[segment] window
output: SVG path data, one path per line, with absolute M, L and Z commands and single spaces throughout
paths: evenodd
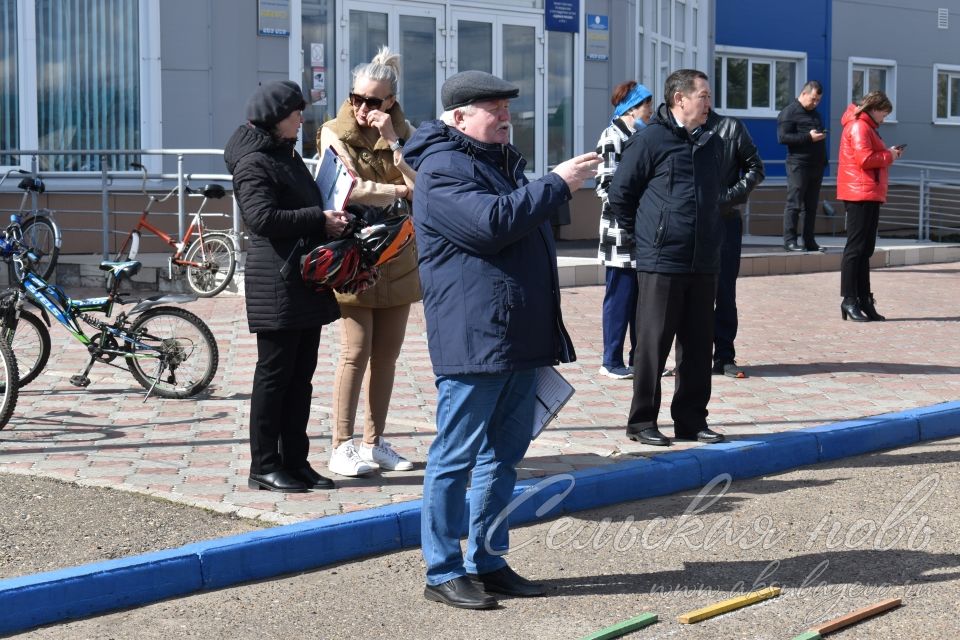
M 141 26 L 152 22 L 141 13 L 151 0 L 75 0 L 68 3 L 57 0 L 0 0 L 0 32 L 2 36 L 0 68 L 0 107 L 0 126 L 4 147 L 46 150 L 119 149 L 140 149 L 143 145 L 141 94 L 141 49 L 141 42 L 151 40 L 142 37 Z M 100 154 L 66 155 L 39 156 L 40 170 L 101 170 Z M 106 156 L 106 163 L 110 169 L 125 169 L 137 156 Z M 26 162 L 24 158 L 4 156 L 0 163 L 10 166 Z
M 574 155 L 574 115 L 573 111 L 574 89 L 574 34 L 563 32 L 547 32 L 548 68 L 547 99 L 547 139 L 547 164 L 549 169 Z
M 960 66 L 935 64 L 934 69 L 935 92 L 934 115 L 934 124 L 960 124 Z
M 798 95 L 801 88 L 800 78 L 805 77 L 806 55 L 799 52 L 786 52 L 716 46 L 714 76 L 714 106 L 719 110 L 732 115 L 759 117 L 774 117 Z
M 848 94 L 849 102 L 858 102 L 868 93 L 875 91 L 881 91 L 885 93 L 894 105 L 894 110 L 886 120 L 888 122 L 896 121 L 896 62 L 892 60 L 865 58 L 850 58 L 848 65 Z

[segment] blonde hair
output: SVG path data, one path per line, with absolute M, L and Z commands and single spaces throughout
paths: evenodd
M 382 46 L 370 62 L 357 65 L 352 72 L 354 87 L 359 78 L 364 77 L 376 81 L 387 81 L 390 87 L 391 95 L 397 95 L 400 70 L 400 54 L 391 51 L 387 46 Z

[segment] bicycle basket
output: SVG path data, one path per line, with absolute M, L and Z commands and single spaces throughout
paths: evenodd
M 414 228 L 409 215 L 400 215 L 364 229 L 358 234 L 365 252 L 372 259 L 375 265 L 382 265 L 397 257 L 414 238 Z
M 355 237 L 351 236 L 346 238 L 332 241 L 316 247 L 303 257 L 301 265 L 301 274 L 303 281 L 316 290 L 321 291 L 338 288 L 350 280 L 356 275 L 360 265 L 360 248 Z

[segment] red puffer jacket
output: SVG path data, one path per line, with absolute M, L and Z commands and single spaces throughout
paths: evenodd
M 839 150 L 839 161 L 837 177 L 837 199 L 844 201 L 862 201 L 885 202 L 888 188 L 888 168 L 894 159 L 892 152 L 888 150 L 877 132 L 878 125 L 867 113 L 855 114 L 857 105 L 851 103 L 842 117 L 841 122 L 843 129 Z

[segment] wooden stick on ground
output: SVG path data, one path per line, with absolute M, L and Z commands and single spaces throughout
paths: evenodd
M 716 603 L 682 615 L 678 617 L 678 621 L 683 624 L 696 623 L 711 617 L 750 605 L 763 600 L 778 596 L 781 591 L 781 587 L 768 587 L 763 589 Z

